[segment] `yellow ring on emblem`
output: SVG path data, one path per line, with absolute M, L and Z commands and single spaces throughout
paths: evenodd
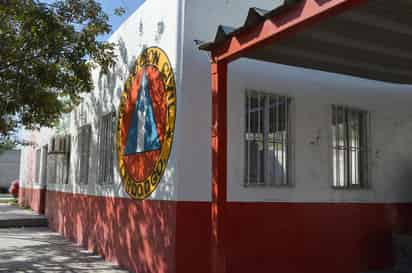
M 130 197 L 136 200 L 142 200 L 148 198 L 157 187 L 166 170 L 172 147 L 174 136 L 176 112 L 176 85 L 173 70 L 169 59 L 166 53 L 161 49 L 157 47 L 150 47 L 145 49 L 137 59 L 134 66 L 133 70 L 126 81 L 121 97 L 121 102 L 120 102 L 116 136 L 117 144 L 118 167 L 124 189 Z M 162 143 L 159 157 L 155 163 L 151 174 L 141 181 L 137 181 L 128 174 L 123 156 L 124 148 L 122 145 L 122 133 L 125 125 L 123 120 L 124 116 L 125 105 L 128 99 L 128 92 L 134 79 L 141 69 L 149 65 L 156 67 L 161 74 L 166 94 L 166 100 L 167 112 L 164 140 Z

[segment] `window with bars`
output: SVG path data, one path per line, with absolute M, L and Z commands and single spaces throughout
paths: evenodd
M 61 184 L 68 184 L 69 163 L 69 154 L 57 154 L 55 155 L 56 161 L 56 183 Z
M 56 160 L 57 155 L 55 154 L 49 154 L 47 160 L 47 182 L 48 184 L 52 184 L 56 183 L 56 168 L 57 158 Z
M 363 188 L 367 186 L 369 178 L 368 171 L 368 139 L 369 117 L 368 112 L 343 106 L 332 105 L 332 135 L 333 165 L 333 187 L 340 188 Z
M 246 91 L 245 109 L 245 124 L 245 186 L 283 186 L 291 184 L 290 169 L 291 156 L 290 155 L 291 146 L 290 139 L 290 108 L 291 100 L 289 97 L 262 93 L 254 91 Z
M 99 146 L 98 169 L 98 184 L 104 185 L 105 184 L 112 184 L 113 180 L 114 154 L 114 142 L 115 124 L 115 120 L 116 116 L 115 112 L 111 112 L 101 117 L 99 124 L 99 129 L 98 142 Z
M 40 174 L 42 183 L 46 183 L 47 179 L 47 169 L 48 163 L 47 159 L 48 155 L 48 145 L 44 145 L 42 148 L 41 157 L 42 163 L 41 170 Z
M 40 179 L 41 161 L 41 149 L 37 149 L 35 152 L 35 174 L 34 181 L 37 185 L 38 184 L 40 183 Z
M 78 139 L 78 146 L 77 144 L 78 150 L 78 183 L 81 184 L 88 184 L 88 178 L 90 149 L 91 135 L 91 126 L 92 125 L 89 124 L 82 126 L 79 128 Z
M 42 176 L 46 179 L 48 184 L 68 184 L 69 180 L 70 161 L 71 135 L 65 135 L 63 136 L 56 136 L 51 139 L 51 142 L 43 147 L 44 153 L 48 152 L 46 156 L 42 159 L 45 167 L 47 164 L 47 171 L 43 169 Z

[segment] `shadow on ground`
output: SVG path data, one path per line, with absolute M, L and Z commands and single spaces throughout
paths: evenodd
M 0 229 L 0 272 L 25 272 L 29 273 L 58 272 L 77 272 L 84 273 L 88 272 L 107 273 L 123 273 L 128 272 L 121 270 L 117 267 L 107 263 L 100 257 L 82 250 L 57 234 L 49 231 L 43 228 L 24 228 L 20 229 Z

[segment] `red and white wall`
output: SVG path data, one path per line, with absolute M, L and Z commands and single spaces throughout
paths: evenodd
M 384 268 L 392 263 L 391 245 L 391 232 L 412 230 L 412 188 L 410 171 L 412 164 L 412 111 L 409 106 L 412 96 L 411 88 L 241 59 L 229 66 L 228 107 L 228 187 L 224 239 L 227 272 L 338 273 L 357 273 L 362 270 Z M 173 272 L 211 272 L 211 118 L 210 63 L 208 54 L 197 49 L 194 40 L 212 40 L 218 24 L 240 26 L 250 6 L 272 10 L 278 1 L 270 0 L 209 0 L 170 0 L 147 0 L 109 39 L 119 44 L 117 65 L 108 76 L 102 76 L 97 68 L 93 73 L 95 90 L 66 120 L 62 129 L 76 137 L 78 127 L 88 123 L 92 124 L 92 140 L 89 167 L 89 184 L 79 186 L 75 176 L 78 157 L 76 153 L 77 141 L 72 142 L 69 184 L 33 184 L 35 152 L 31 146 L 23 149 L 21 174 L 22 192 L 20 202 L 40 211 L 42 201 L 52 229 L 134 272 L 166 273 Z M 120 96 L 131 65 L 144 47 L 159 46 L 169 55 L 177 83 L 177 111 L 175 135 L 172 151 L 167 168 L 158 188 L 147 201 L 132 201 L 123 190 L 116 167 L 114 185 L 101 186 L 97 182 L 97 139 L 98 117 L 118 108 Z M 293 100 L 294 188 L 243 188 L 243 157 L 244 93 L 247 88 L 291 96 Z M 366 190 L 335 190 L 331 188 L 330 129 L 330 104 L 345 104 L 368 110 L 372 113 L 371 155 L 372 171 L 371 188 Z M 40 146 L 48 143 L 54 130 L 43 129 L 29 137 Z M 41 202 L 41 191 L 47 193 Z
M 30 207 L 38 213 L 44 213 L 46 204 L 46 191 L 47 185 L 45 180 L 47 169 L 46 162 L 42 159 L 47 156 L 46 146 L 54 133 L 54 130 L 49 128 L 43 128 L 39 131 L 28 131 L 26 130 L 22 132 L 22 138 L 33 144 L 34 145 L 24 146 L 21 152 L 20 181 L 19 200 L 19 204 L 25 207 Z M 40 162 L 36 162 L 36 151 L 40 150 Z M 39 168 L 39 178 L 36 182 L 36 168 Z

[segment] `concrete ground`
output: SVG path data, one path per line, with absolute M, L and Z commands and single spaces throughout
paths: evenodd
M 12 195 L 10 194 L 8 194 L 0 193 L 0 203 L 6 203 L 13 200 L 14 199 Z
M 58 234 L 50 231 L 46 228 L 13 228 L 11 229 L 0 229 L 0 272 L 17 272 L 32 273 L 55 272 L 63 273 L 64 272 L 95 273 L 123 273 L 128 272 L 120 269 L 104 261 L 98 256 L 89 253 L 76 246 Z
M 41 215 L 39 215 L 28 209 L 23 209 L 17 206 L 6 204 L 0 203 L 0 220 L 11 219 L 29 218 L 32 219 L 41 219 L 45 217 Z
M 23 209 L 15 205 L 10 205 L 6 203 L 0 203 L 0 228 L 23 227 L 40 227 L 47 226 L 47 220 L 45 216 L 39 215 L 28 209 Z

